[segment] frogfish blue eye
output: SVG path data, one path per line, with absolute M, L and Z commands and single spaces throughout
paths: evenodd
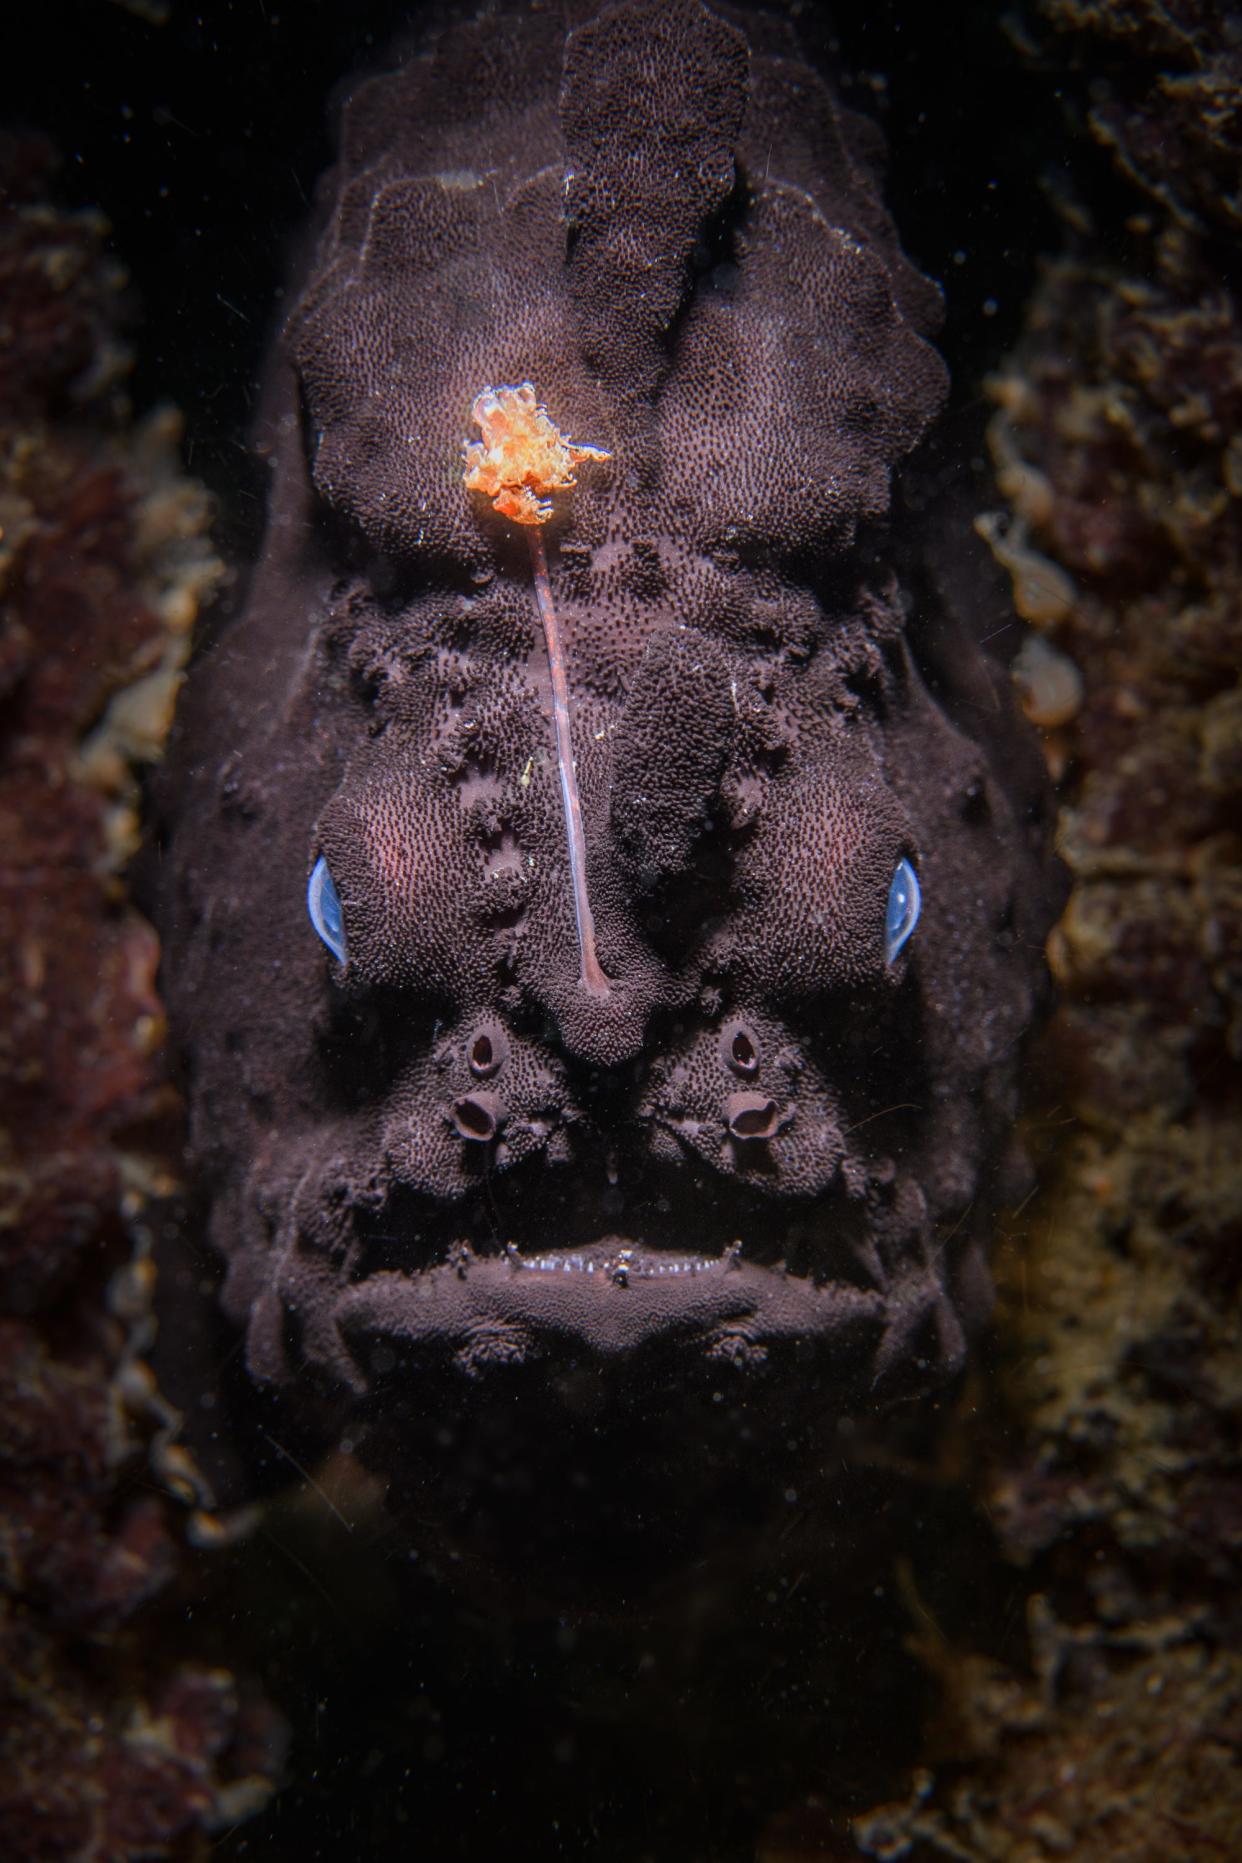
M 885 933 L 886 945 L 886 962 L 891 965 L 910 938 L 918 921 L 921 907 L 921 894 L 918 879 L 910 862 L 903 858 L 897 866 L 891 884 L 887 901 Z
M 326 947 L 342 964 L 346 962 L 346 944 L 340 899 L 325 858 L 321 854 L 312 871 L 307 888 L 307 909 L 313 928 Z

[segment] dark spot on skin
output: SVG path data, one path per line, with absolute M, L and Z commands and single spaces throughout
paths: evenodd
M 962 791 L 961 812 L 963 820 L 974 823 L 986 821 L 989 811 L 986 784 L 982 776 L 973 776 L 967 783 Z
M 729 1022 L 721 1033 L 721 1052 L 727 1066 L 741 1078 L 751 1079 L 758 1073 L 760 1062 L 759 1051 L 756 1039 L 751 1030 L 742 1022 Z
M 495 1137 L 501 1122 L 501 1107 L 497 1096 L 490 1092 L 481 1091 L 462 1096 L 453 1103 L 452 1117 L 455 1128 L 463 1139 L 474 1142 L 489 1142 Z
M 508 1042 L 500 1025 L 495 1023 L 487 1023 L 477 1028 L 469 1039 L 468 1048 L 468 1064 L 472 1075 L 479 1080 L 491 1078 L 503 1065 L 508 1053 Z
M 725 1103 L 725 1119 L 732 1138 L 745 1141 L 767 1140 L 774 1136 L 779 1127 L 779 1110 L 776 1101 L 758 1092 L 736 1092 L 729 1095 Z

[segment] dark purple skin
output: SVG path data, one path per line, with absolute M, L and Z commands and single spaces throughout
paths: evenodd
M 558 1366 L 593 1364 L 622 1388 L 638 1363 L 695 1377 L 811 1375 L 842 1411 L 932 1387 L 953 1373 L 989 1308 L 989 1214 L 1016 1184 L 1010 1140 L 1020 1042 L 1044 986 L 1042 946 L 1054 904 L 1041 765 L 999 668 L 889 523 L 891 478 L 942 405 L 946 372 L 931 346 L 939 293 L 904 260 L 878 194 L 876 132 L 837 102 L 780 22 L 684 0 L 456 23 L 397 71 L 361 83 L 348 99 L 314 259 L 272 361 L 266 433 L 273 469 L 269 533 L 241 613 L 189 682 L 168 782 L 172 826 L 164 926 L 170 1016 L 186 1058 L 194 1156 L 251 1378 L 264 1385 L 330 1391 L 376 1415 L 393 1383 L 464 1373 L 484 1395 L 517 1371 L 551 1389 Z M 582 989 L 543 642 L 524 536 L 461 485 L 471 399 L 486 386 L 530 379 L 562 430 L 613 455 L 585 469 L 544 535 L 568 662 L 592 904 L 608 996 Z M 338 965 L 306 921 L 306 877 L 322 852 L 340 890 L 350 957 Z M 886 893 L 903 856 L 920 874 L 923 919 L 895 963 L 885 961 Z

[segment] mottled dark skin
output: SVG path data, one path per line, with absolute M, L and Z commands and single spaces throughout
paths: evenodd
M 740 1366 L 756 1391 L 814 1381 L 819 1405 L 844 1411 L 937 1384 L 957 1368 L 990 1303 L 984 1252 L 992 1210 L 1017 1181 L 1006 1161 L 1020 1039 L 1040 993 L 1052 901 L 1039 766 L 999 669 L 889 520 L 891 480 L 942 404 L 945 370 L 930 345 L 939 295 L 903 258 L 878 196 L 875 132 L 837 103 L 779 22 L 680 0 L 545 13 L 457 25 L 404 66 L 351 94 L 317 248 L 272 363 L 266 432 L 274 468 L 269 533 L 241 615 L 190 680 L 169 785 L 173 823 L 165 920 L 167 999 L 188 1066 L 193 1149 L 250 1374 L 263 1385 L 341 1394 L 373 1420 L 386 1468 L 403 1452 L 383 1392 L 522 1387 L 555 1414 L 564 1367 L 596 1367 L 613 1392 L 653 1377 L 711 1384 Z M 563 431 L 611 452 L 559 506 L 545 540 L 568 661 L 591 899 L 608 994 L 582 988 L 540 629 L 524 538 L 460 482 L 471 400 L 485 386 L 529 379 Z M 336 964 L 306 923 L 306 875 L 322 852 L 341 892 L 350 961 Z M 924 917 L 905 952 L 885 962 L 885 898 L 903 856 L 919 870 Z

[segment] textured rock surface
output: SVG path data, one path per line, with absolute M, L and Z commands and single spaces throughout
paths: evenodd
M 1236 289 L 1236 176 L 1242 153 L 1242 58 L 1211 9 L 1120 1 L 1095 7 L 1051 0 L 1040 9 L 1040 56 L 1064 69 L 1071 101 L 1086 89 L 1071 60 L 1092 76 L 1089 132 L 1115 155 L 1126 182 L 1128 258 L 1112 256 L 1116 209 L 1098 224 L 1075 202 L 1064 257 L 1046 265 L 1019 349 L 996 382 L 992 448 L 1025 568 L 1061 598 L 1043 605 L 1042 627 L 1082 671 L 1084 704 L 1072 724 L 1046 737 L 1063 789 L 1061 844 L 1075 887 L 1050 946 L 1063 1004 L 1042 1040 L 1047 1148 L 1039 1193 L 1000 1252 L 1001 1374 L 964 1446 L 1006 1561 L 1027 1593 L 1028 1667 L 1005 1666 L 919 1628 L 920 1649 L 943 1685 L 943 1712 L 912 1798 L 858 1825 L 859 1844 L 872 1857 L 926 1859 L 1227 1857 L 1242 1848 L 1242 1793 L 1236 1759 L 1242 1701 L 1237 1603 L 1242 1543 L 1240 1240 L 1242 1236 L 1239 805 L 1242 801 L 1242 502 L 1236 450 L 1242 333 Z M 1206 177 L 1231 177 L 1215 195 Z
M 200 1854 L 206 1830 L 263 1802 L 275 1765 L 271 1716 L 222 1669 L 204 1663 L 190 1636 L 157 1630 L 159 1602 L 183 1564 L 176 1509 L 152 1484 L 145 1461 L 160 1411 L 137 1359 L 149 1270 L 115 1281 L 130 1252 L 122 1211 L 158 1182 L 176 1148 L 176 1110 L 163 1077 L 154 933 L 128 902 L 117 874 L 136 837 L 134 765 L 157 753 L 198 606 L 221 572 L 205 537 L 205 499 L 176 467 L 177 420 L 164 413 L 133 430 L 121 395 L 123 275 L 105 253 L 101 218 L 63 213 L 49 203 L 50 150 L 35 138 L 0 139 L 0 296 L 6 324 L 0 379 L 0 1260 L 0 1821 L 5 1854 L 16 1859 Z
M 833 1408 L 921 1388 L 956 1369 L 990 1299 L 982 1252 L 991 1207 L 1022 1178 L 1006 1149 L 1020 1039 L 1038 1000 L 1051 896 L 1041 774 L 997 669 L 904 545 L 904 582 L 877 545 L 893 472 L 920 439 L 943 398 L 944 370 L 928 343 L 939 297 L 902 257 L 877 193 L 874 133 L 835 101 L 782 25 L 676 3 L 607 8 L 565 35 L 561 14 L 500 15 L 455 29 L 345 102 L 340 165 L 325 184 L 319 241 L 271 369 L 265 427 L 274 468 L 269 536 L 243 612 L 192 683 L 167 796 L 171 876 L 163 920 L 169 1000 L 188 1064 L 195 1151 L 227 1277 L 223 1298 L 258 1380 L 373 1394 L 447 1362 L 467 1372 L 656 1354 L 696 1375 L 721 1362 L 825 1369 Z M 589 886 L 607 992 L 581 988 L 543 652 L 523 540 L 460 483 L 470 405 L 483 386 L 530 379 L 561 429 L 607 450 L 548 528 L 552 589 L 566 642 Z M 328 959 L 305 922 L 305 879 L 322 853 L 342 899 L 348 963 Z M 921 874 L 924 918 L 905 953 L 886 962 L 885 900 L 903 857 Z

